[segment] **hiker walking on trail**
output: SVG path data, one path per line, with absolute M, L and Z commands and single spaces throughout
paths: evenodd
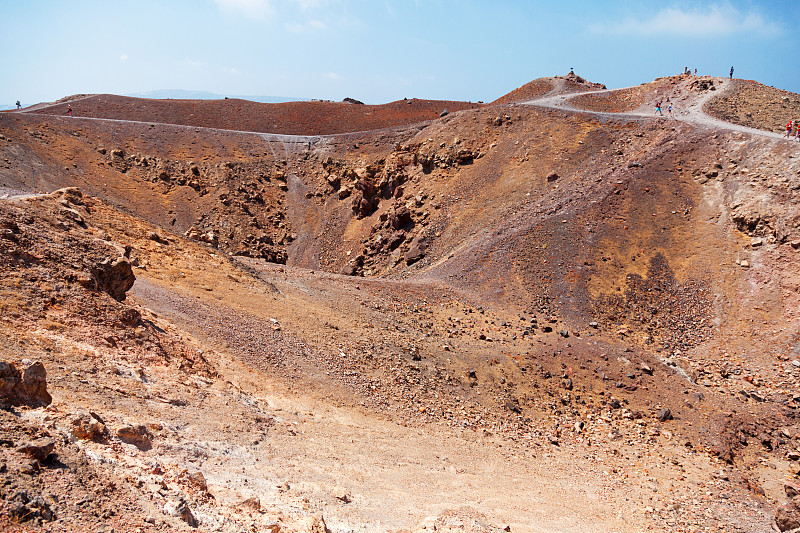
M 729 76 L 731 80 L 734 72 L 734 67 L 732 66 L 730 70 Z
M 73 111 L 71 105 L 68 105 L 68 107 L 67 114 L 71 117 L 73 117 Z
M 19 100 L 16 101 L 16 106 L 18 110 L 21 108 L 21 104 Z
M 672 116 L 672 113 L 673 107 L 671 102 L 668 106 L 668 116 Z
M 786 126 L 785 139 L 790 139 L 791 132 L 794 125 L 795 120 L 791 120 Z
M 796 141 L 800 141 L 800 124 L 797 123 L 797 121 L 796 121 L 796 125 L 797 125 L 796 129 L 795 138 Z
M 657 101 L 659 102 L 656 102 L 656 113 L 657 113 L 663 117 L 664 116 L 661 107 L 661 101 Z

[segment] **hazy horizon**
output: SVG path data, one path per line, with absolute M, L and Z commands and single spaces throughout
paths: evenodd
M 54 100 L 76 93 L 137 94 L 175 87 L 224 95 L 275 95 L 340 101 L 347 96 L 372 104 L 411 98 L 489 102 L 536 78 L 565 74 L 572 68 L 585 79 L 615 88 L 636 85 L 696 67 L 701 75 L 727 76 L 732 65 L 735 76 L 800 93 L 800 77 L 793 54 L 780 52 L 783 45 L 791 46 L 794 28 L 800 23 L 800 4 L 765 0 L 725 0 L 718 2 L 613 2 L 607 1 L 557 3 L 502 0 L 489 4 L 475 0 L 385 0 L 216 0 L 159 2 L 146 0 L 132 4 L 79 0 L 70 3 L 44 0 L 13 3 L 4 6 L 4 18 L 10 22 L 0 35 L 0 44 L 7 51 L 0 86 L 0 102 L 9 106 L 18 99 L 25 105 Z

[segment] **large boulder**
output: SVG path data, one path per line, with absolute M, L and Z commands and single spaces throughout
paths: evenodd
M 362 193 L 358 193 L 353 197 L 352 210 L 357 219 L 364 218 L 372 214 L 376 210 L 376 205 Z
M 123 256 L 115 260 L 107 257 L 94 268 L 93 275 L 97 285 L 97 289 L 106 292 L 113 298 L 118 301 L 124 301 L 126 296 L 127 291 L 131 289 L 136 279 L 133 273 L 132 267 L 129 259 Z
M 143 425 L 139 424 L 140 425 L 128 425 L 121 427 L 116 430 L 116 434 L 120 440 L 126 443 L 131 444 L 143 451 L 149 451 L 152 447 L 152 436 L 148 429 Z
M 43 461 L 55 450 L 55 442 L 52 438 L 44 437 L 27 442 L 18 447 L 15 451 L 26 455 L 33 459 Z
M 396 230 L 403 228 L 411 223 L 412 219 L 411 213 L 409 209 L 404 206 L 400 206 L 393 212 L 389 215 L 388 220 L 391 227 Z
M 46 388 L 46 370 L 41 362 L 22 361 L 21 370 L 13 363 L 0 361 L 0 405 L 13 406 L 43 407 L 49 405 L 52 399 Z
M 427 252 L 428 244 L 426 237 L 422 235 L 417 235 L 412 241 L 405 255 L 405 259 L 407 266 L 415 263 L 424 257 Z
M 796 496 L 788 502 L 778 508 L 775 517 L 775 521 L 780 531 L 788 531 L 800 528 L 800 496 Z

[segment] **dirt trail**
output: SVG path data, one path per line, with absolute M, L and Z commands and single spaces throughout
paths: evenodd
M 633 88 L 610 89 L 584 92 L 579 94 L 549 94 L 541 98 L 524 102 L 525 105 L 531 105 L 599 116 L 616 117 L 639 119 L 643 118 L 650 119 L 676 120 L 704 127 L 734 131 L 776 139 L 781 139 L 780 134 L 734 124 L 711 117 L 703 111 L 704 106 L 709 99 L 721 96 L 731 89 L 730 85 L 726 83 L 724 78 L 715 78 L 716 82 L 722 87 L 722 91 L 712 92 L 708 91 L 695 97 L 687 88 L 693 79 L 689 78 L 680 85 L 679 90 L 675 93 L 678 97 L 680 106 L 675 106 L 672 116 L 657 117 L 653 112 L 654 106 L 643 105 L 631 112 L 617 113 L 588 110 L 575 107 L 569 104 L 571 100 L 577 97 L 595 94 L 611 94 L 615 92 Z M 666 111 L 666 106 L 661 110 Z
M 34 195 L 21 190 L 4 187 L 0 187 L 0 200 L 17 199 L 28 198 L 34 196 Z
M 15 110 L 12 112 L 21 113 L 33 113 L 39 110 L 56 106 L 57 105 L 61 105 L 66 106 L 76 102 L 94 97 L 96 95 L 90 94 L 81 96 L 63 98 L 56 102 L 41 102 L 19 110 Z

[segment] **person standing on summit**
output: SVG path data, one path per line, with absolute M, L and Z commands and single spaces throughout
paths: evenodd
M 729 76 L 731 80 L 734 72 L 734 67 L 732 66 L 730 70 Z
M 19 100 L 16 101 L 16 106 L 18 110 L 21 108 L 21 104 Z

